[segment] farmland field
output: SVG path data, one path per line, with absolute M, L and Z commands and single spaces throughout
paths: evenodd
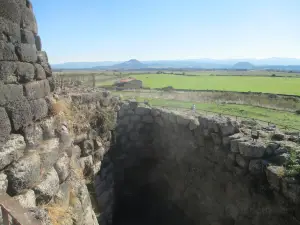
M 300 78 L 272 77 L 239 76 L 187 76 L 159 74 L 146 74 L 141 75 L 134 75 L 135 78 L 143 81 L 144 87 L 155 88 L 161 88 L 171 86 L 176 89 L 197 90 L 217 90 L 222 91 L 251 92 L 258 92 L 279 94 L 296 95 L 300 95 Z M 105 84 L 112 84 L 110 82 Z

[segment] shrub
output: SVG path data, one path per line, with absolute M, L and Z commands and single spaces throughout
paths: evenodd
M 300 115 L 300 109 L 299 109 L 294 112 L 298 115 Z

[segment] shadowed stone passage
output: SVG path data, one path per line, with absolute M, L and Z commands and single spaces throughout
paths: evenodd
M 102 185 L 97 185 L 98 201 L 103 204 L 103 212 L 100 217 L 102 224 L 167 224 L 171 225 L 184 224 L 219 225 L 299 225 L 300 182 L 297 178 L 285 172 L 288 168 L 284 162 L 288 162 L 285 154 L 291 155 L 300 146 L 293 139 L 282 134 L 278 141 L 275 134 L 280 131 L 271 131 L 259 126 L 260 138 L 256 141 L 251 140 L 251 127 L 236 122 L 229 118 L 204 116 L 196 117 L 156 108 L 150 108 L 131 102 L 122 105 L 118 113 L 116 132 L 117 145 L 107 154 L 107 164 L 103 164 L 99 175 Z

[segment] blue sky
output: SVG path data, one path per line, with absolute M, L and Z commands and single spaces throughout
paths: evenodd
M 142 60 L 183 59 L 216 58 L 214 59 L 233 58 L 300 57 L 300 0 L 294 0 L 84 0 L 32 0 L 39 27 L 39 33 L 42 39 L 43 47 L 47 52 L 51 63 L 95 61 L 123 61 L 133 58 Z

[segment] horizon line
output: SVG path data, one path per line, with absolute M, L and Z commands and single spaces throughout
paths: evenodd
M 53 65 L 61 64 L 74 63 L 100 63 L 119 62 L 126 62 L 130 60 L 135 59 L 142 62 L 153 61 L 179 61 L 198 60 L 241 60 L 245 59 L 250 60 L 257 60 L 276 59 L 289 59 L 300 60 L 300 58 L 292 57 L 258 57 L 254 58 L 242 57 L 240 58 L 194 58 L 176 59 L 161 59 L 143 60 L 139 60 L 136 58 L 131 58 L 127 60 L 112 60 L 94 61 L 70 61 L 60 62 L 50 63 Z

